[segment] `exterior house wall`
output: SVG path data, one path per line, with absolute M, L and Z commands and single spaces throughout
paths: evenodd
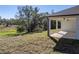
M 74 31 L 75 33 L 76 29 L 76 18 L 77 20 L 76 16 L 61 16 L 59 17 L 50 17 L 50 20 L 54 20 L 61 21 L 61 30 L 68 31 Z M 78 25 L 79 25 L 79 24 L 78 23 Z
M 79 29 L 79 16 L 77 16 L 76 26 L 77 26 L 76 30 L 78 33 Z
M 64 18 L 61 22 L 61 29 L 67 31 L 71 31 L 75 32 L 76 30 L 76 17 L 64 17 Z
M 76 27 L 76 38 L 79 39 L 79 16 L 77 16 Z

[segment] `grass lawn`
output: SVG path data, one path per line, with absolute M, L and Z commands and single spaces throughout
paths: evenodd
M 8 31 L 2 31 L 0 32 L 0 36 L 6 36 L 8 34 L 16 34 L 16 30 L 12 29 L 14 30 Z
M 21 34 L 24 34 L 22 33 L 17 33 L 16 28 L 8 27 L 6 28 L 1 29 L 0 27 L 0 37 L 4 37 L 9 36 L 7 37 L 13 36 L 17 36 Z
M 54 48 L 55 44 L 49 37 L 48 39 L 47 32 L 48 31 L 44 31 L 40 33 L 31 33 L 23 35 L 15 36 L 5 36 L 8 34 L 12 35 L 10 34 L 16 34 L 16 30 L 14 29 L 8 29 L 8 27 L 6 31 L 4 30 L 0 31 L 0 53 L 28 53 L 32 54 L 30 53 L 35 54 L 39 54 L 37 53 L 42 54 L 43 53 L 48 54 L 57 53 L 61 53 L 59 52 L 54 52 L 53 50 L 53 46 Z M 53 30 L 54 32 L 57 30 Z
M 1 27 L 0 25 L 0 36 L 6 36 L 8 34 L 16 34 L 16 29 L 11 27 Z

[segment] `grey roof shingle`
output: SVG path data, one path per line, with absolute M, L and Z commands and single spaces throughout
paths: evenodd
M 79 4 L 78 6 L 72 7 L 61 11 L 57 12 L 52 15 L 49 16 L 61 16 L 74 15 L 79 15 Z

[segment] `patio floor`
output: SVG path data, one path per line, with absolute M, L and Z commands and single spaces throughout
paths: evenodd
M 56 38 L 61 39 L 59 38 L 64 38 L 73 39 L 77 39 L 76 32 L 69 32 L 63 31 L 59 31 L 59 32 L 51 34 L 50 36 Z
M 54 48 L 55 51 L 58 51 L 63 53 L 74 54 L 79 54 L 79 39 L 78 41 L 76 34 L 77 36 L 76 32 L 71 32 L 59 31 L 59 32 L 52 34 L 51 33 L 51 37 L 55 38 L 57 41 L 56 46 Z

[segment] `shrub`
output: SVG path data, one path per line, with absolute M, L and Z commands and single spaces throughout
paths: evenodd
M 38 27 L 37 26 L 34 30 L 34 32 L 42 32 L 44 30 L 42 28 Z
M 17 27 L 17 32 L 24 32 L 25 30 L 24 26 L 21 25 Z

